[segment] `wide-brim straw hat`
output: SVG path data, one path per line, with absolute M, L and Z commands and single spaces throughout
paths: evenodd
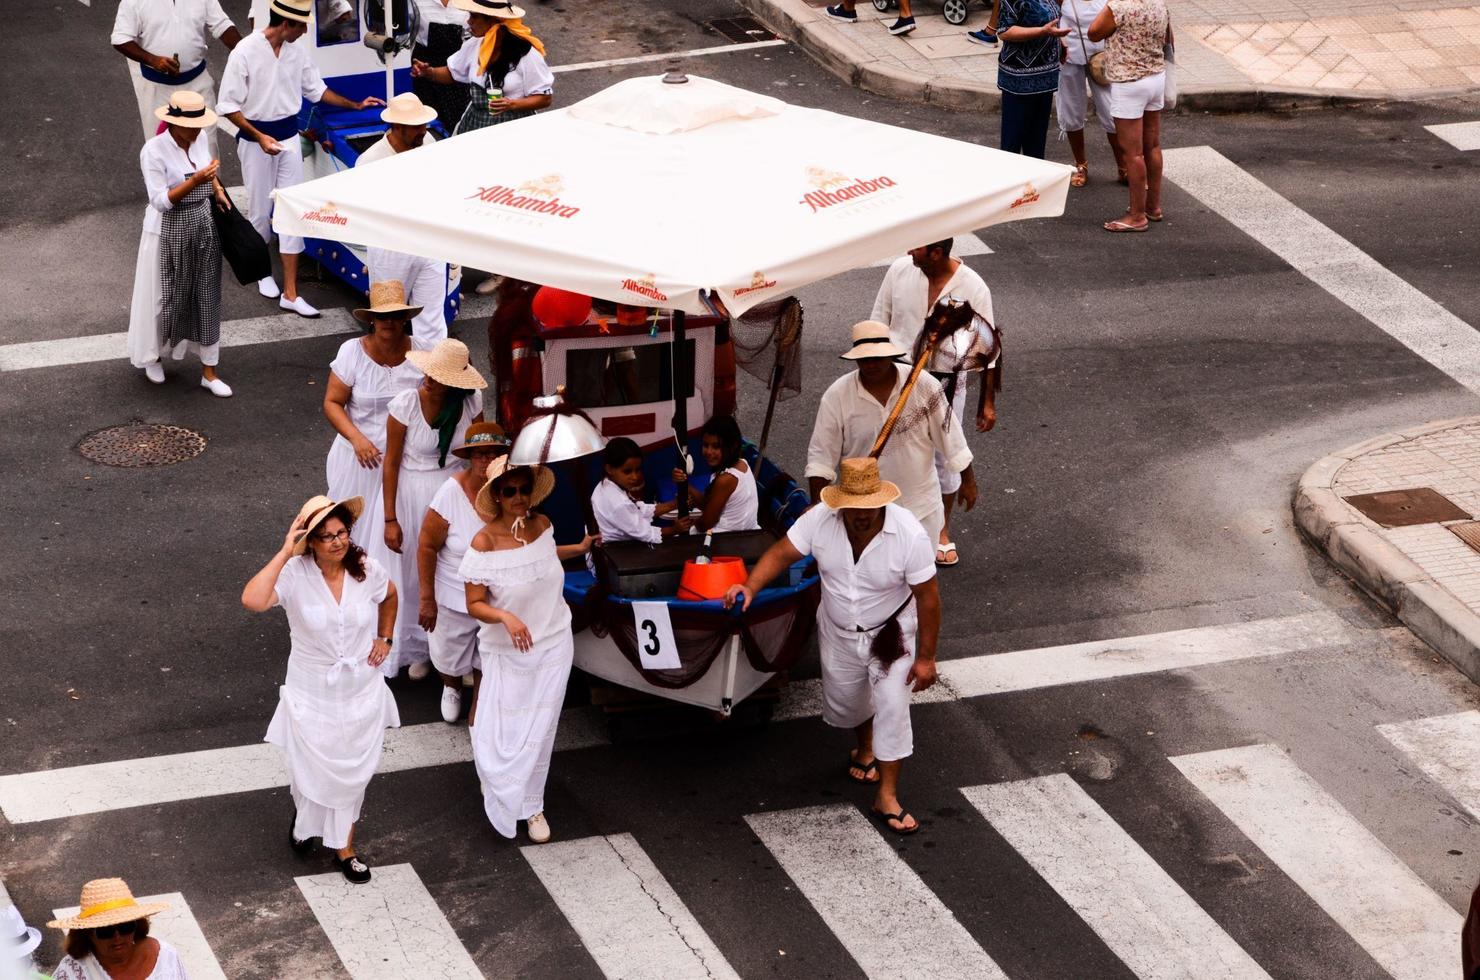
M 351 524 L 359 518 L 364 509 L 364 497 L 356 496 L 338 502 L 325 495 L 315 495 L 300 508 L 299 517 L 308 517 L 302 535 L 293 548 L 293 554 L 297 556 L 307 553 L 309 539 L 314 530 L 336 509 L 342 507 L 350 513 Z
M 494 483 L 508 474 L 523 469 L 533 470 L 533 491 L 530 498 L 531 509 L 547 498 L 554 488 L 555 478 L 552 470 L 544 466 L 509 466 L 509 456 L 503 456 L 492 460 L 486 471 L 487 480 L 480 489 L 475 500 L 475 511 L 485 520 L 492 521 L 497 513 L 497 499 L 494 495 Z
M 371 324 L 374 314 L 386 315 L 400 313 L 405 313 L 408 318 L 413 318 L 421 312 L 424 307 L 407 304 L 404 284 L 398 280 L 384 280 L 370 284 L 367 307 L 353 310 L 353 316 L 362 323 Z
M 872 509 L 882 507 L 898 499 L 900 491 L 896 484 L 881 479 L 877 460 L 871 457 L 844 459 L 840 466 L 840 477 L 837 484 L 823 488 L 820 495 L 823 503 L 831 509 Z
M 437 111 L 425 105 L 414 92 L 404 92 L 393 97 L 381 114 L 380 119 L 388 124 L 415 126 L 426 125 L 437 118 Z
M 91 880 L 82 887 L 79 903 L 79 913 L 73 916 L 48 922 L 48 927 L 67 930 L 99 928 L 149 917 L 170 908 L 168 904 L 162 902 L 143 904 L 137 902 L 124 880 L 117 878 Z
M 460 444 L 451 449 L 451 454 L 468 460 L 475 449 L 490 447 L 497 448 L 501 447 L 507 451 L 510 446 L 510 440 L 498 424 L 491 422 L 478 422 L 467 426 Z
M 451 338 L 440 341 L 429 351 L 412 350 L 407 353 L 406 359 L 424 374 L 446 386 L 468 390 L 486 389 L 487 382 L 476 369 L 471 366 L 469 348 L 461 341 Z
M 500 19 L 519 19 L 525 17 L 525 11 L 520 7 L 504 0 L 449 0 L 448 5 L 454 8 Z
M 168 103 L 155 109 L 154 113 L 157 118 L 169 124 L 186 128 L 204 129 L 216 125 L 218 115 L 207 105 L 203 96 L 197 92 L 186 90 L 172 93 Z
M 270 0 L 269 9 L 270 13 L 276 13 L 287 19 L 297 21 L 305 24 L 310 23 L 312 14 L 312 0 Z
M 852 343 L 849 350 L 840 355 L 841 359 L 856 360 L 871 358 L 893 358 L 905 355 L 909 352 L 893 343 L 888 325 L 878 321 L 866 320 L 854 325 L 852 329 Z
M 9 904 L 0 915 L 0 958 L 8 956 L 15 959 L 22 959 L 29 956 L 40 944 L 42 938 L 39 929 L 27 926 L 21 913 L 14 904 Z

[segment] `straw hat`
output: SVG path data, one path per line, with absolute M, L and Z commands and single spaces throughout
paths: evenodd
M 860 509 L 872 509 L 882 507 L 896 500 L 900 495 L 900 489 L 893 483 L 881 479 L 877 460 L 871 457 L 844 459 L 841 463 L 839 480 L 837 484 L 823 488 L 820 495 L 823 503 L 834 510 L 847 508 Z
M 286 19 L 300 22 L 306 24 L 310 22 L 312 13 L 312 0 L 270 0 L 269 12 L 278 14 Z
M 497 512 L 497 500 L 493 493 L 493 484 L 507 474 L 522 469 L 534 470 L 533 490 L 530 500 L 530 507 L 536 506 L 552 492 L 555 482 L 554 472 L 546 466 L 510 466 L 508 455 L 495 458 L 486 469 L 487 480 L 479 491 L 475 500 L 475 511 L 486 520 L 493 520 Z
M 520 7 L 504 0 L 449 0 L 449 6 L 469 12 L 501 19 L 518 19 L 525 17 L 525 11 Z
M 482 389 L 487 387 L 487 383 L 478 371 L 470 365 L 469 350 L 463 342 L 453 339 L 440 340 L 430 351 L 411 350 L 406 354 L 407 360 L 426 375 L 447 386 L 463 389 Z
M 907 351 L 891 342 L 889 326 L 878 321 L 866 320 L 854 325 L 852 329 L 852 344 L 849 350 L 840 355 L 841 359 L 856 360 L 870 358 L 893 358 L 906 355 Z
M 479 422 L 469 425 L 465 431 L 461 444 L 452 448 L 451 453 L 463 459 L 470 459 L 472 452 L 476 449 L 486 447 L 502 448 L 507 452 L 510 445 L 510 441 L 500 426 L 492 422 Z
M 124 880 L 117 878 L 91 880 L 82 887 L 79 903 L 79 913 L 73 917 L 49 921 L 48 927 L 67 930 L 99 928 L 149 917 L 168 908 L 168 903 L 138 904 Z
M 416 126 L 426 125 L 438 117 L 436 110 L 425 105 L 414 92 L 405 92 L 393 97 L 381 114 L 381 120 L 389 124 Z
M 207 106 L 202 95 L 193 91 L 185 90 L 172 93 L 167 104 L 156 109 L 154 113 L 157 118 L 169 124 L 187 128 L 205 129 L 214 126 L 217 121 L 217 114 Z
M 41 943 L 41 932 L 36 928 L 27 926 L 19 910 L 14 904 L 9 904 L 0 915 L 0 962 L 8 955 L 11 959 L 21 959 L 29 956 Z
M 300 508 L 299 517 L 308 517 L 303 532 L 293 549 L 293 555 L 298 556 L 307 553 L 309 538 L 313 531 L 338 507 L 344 507 L 350 514 L 351 524 L 359 518 L 364 508 L 364 499 L 359 496 L 351 497 L 337 502 L 325 495 L 315 495 Z
M 365 324 L 371 323 L 373 314 L 385 314 L 404 313 L 410 318 L 414 318 L 424 307 L 407 304 L 404 284 L 398 280 L 384 280 L 371 283 L 368 296 L 369 307 L 356 309 L 352 312 L 356 319 Z M 411 332 L 408 323 L 407 332 Z

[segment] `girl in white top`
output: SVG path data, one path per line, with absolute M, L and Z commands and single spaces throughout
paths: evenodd
M 758 529 L 758 492 L 754 476 L 747 462 L 741 457 L 742 438 L 738 425 L 732 416 L 716 416 L 706 422 L 701 432 L 701 451 L 706 463 L 715 475 L 703 493 L 689 488 L 691 500 L 702 511 L 694 523 L 700 531 L 734 531 Z M 680 476 L 680 471 L 675 471 L 675 480 Z
M 284 749 L 296 811 L 289 840 L 295 850 L 306 851 L 315 836 L 338 852 L 334 863 L 353 884 L 370 880 L 370 869 L 354 855 L 354 831 L 369 780 L 378 767 L 386 727 L 400 727 L 397 705 L 378 668 L 391 651 L 390 633 L 396 616 L 397 593 L 385 568 L 350 541 L 350 529 L 365 509 L 360 497 L 339 502 L 320 495 L 309 500 L 299 512 L 277 554 L 249 582 L 242 593 L 243 606 L 256 613 L 281 605 L 287 614 L 292 642 L 285 682 L 265 740 Z
M 402 666 L 422 665 L 412 677 L 418 680 L 429 672 L 430 655 L 426 631 L 419 625 L 419 573 L 417 565 L 417 547 L 425 512 L 442 484 L 466 465 L 449 451 L 471 423 L 482 419 L 482 398 L 479 391 L 487 382 L 470 366 L 468 348 L 461 341 L 446 338 L 429 351 L 411 350 L 406 359 L 425 374 L 417 388 L 400 392 L 389 402 L 383 482 L 384 543 L 398 564 L 402 603 L 397 623 L 395 651 L 382 668 L 387 677 L 394 677 Z
M 632 540 L 655 544 L 673 535 L 686 532 L 693 523 L 686 516 L 670 526 L 659 528 L 653 524 L 654 519 L 676 509 L 676 502 L 646 503 L 641 498 L 645 483 L 642 451 L 631 438 L 618 437 L 609 441 L 603 452 L 604 476 L 593 492 L 591 498 L 593 514 L 603 541 L 607 543 Z
M 421 60 L 412 60 L 412 79 L 426 79 L 439 84 L 467 84 L 471 102 L 454 130 L 455 135 L 522 118 L 552 104 L 554 77 L 545 60 L 545 46 L 523 23 L 524 10 L 504 0 L 449 0 L 449 6 L 468 12 L 468 30 L 472 35 L 443 67 L 434 67 Z
M 531 509 L 553 489 L 554 475 L 547 467 L 508 467 L 508 456 L 493 460 L 488 469 L 489 479 L 477 496 L 476 509 L 489 523 L 475 537 L 460 566 L 469 615 L 480 622 L 479 642 L 484 667 L 472 737 L 473 756 L 483 792 L 485 811 L 494 829 L 507 838 L 515 837 L 518 820 L 526 820 L 530 841 L 542 844 L 551 838 L 544 811 L 543 793 L 573 655 L 571 613 L 563 598 L 563 560 L 588 553 L 596 539 L 588 536 L 576 545 L 556 546 L 551 521 Z

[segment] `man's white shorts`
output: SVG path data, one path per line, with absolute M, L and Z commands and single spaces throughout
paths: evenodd
M 1115 119 L 1140 119 L 1146 112 L 1161 111 L 1164 107 L 1165 83 L 1166 77 L 1164 72 L 1160 72 L 1132 82 L 1111 82 L 1111 111 Z
M 1086 66 L 1063 62 L 1060 66 L 1059 86 L 1056 103 L 1056 111 L 1060 131 L 1075 132 L 1083 130 L 1086 126 L 1088 101 L 1093 98 L 1096 117 L 1104 131 L 1108 133 L 1115 132 L 1110 87 L 1097 85 L 1088 80 Z
M 934 463 L 942 494 L 952 494 L 959 491 L 962 481 L 961 471 L 950 470 L 944 455 L 937 450 L 934 454 Z M 951 407 L 957 424 L 963 424 L 963 419 L 968 383 L 969 373 L 964 371 L 958 373 Z M 942 510 L 941 521 L 942 527 L 944 522 L 944 514 Z M 985 374 L 981 382 L 986 383 Z
M 885 670 L 878 660 L 870 656 L 869 647 L 873 634 L 846 632 L 819 617 L 817 626 L 822 673 L 823 721 L 834 727 L 853 728 L 873 718 L 873 753 L 882 762 L 900 761 L 912 754 L 913 744 L 909 708 L 911 694 L 908 677 L 914 658 L 916 623 L 912 607 L 899 617 L 906 644 L 911 653 L 898 659 Z
M 478 658 L 478 621 L 465 612 L 455 611 L 439 604 L 435 628 L 427 635 L 431 662 L 440 673 L 454 677 L 462 677 L 481 667 Z

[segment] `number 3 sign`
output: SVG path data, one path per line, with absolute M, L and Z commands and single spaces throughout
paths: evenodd
M 632 602 L 636 635 L 636 641 L 641 667 L 645 669 L 677 669 L 682 666 L 675 641 L 667 604 L 663 602 Z

